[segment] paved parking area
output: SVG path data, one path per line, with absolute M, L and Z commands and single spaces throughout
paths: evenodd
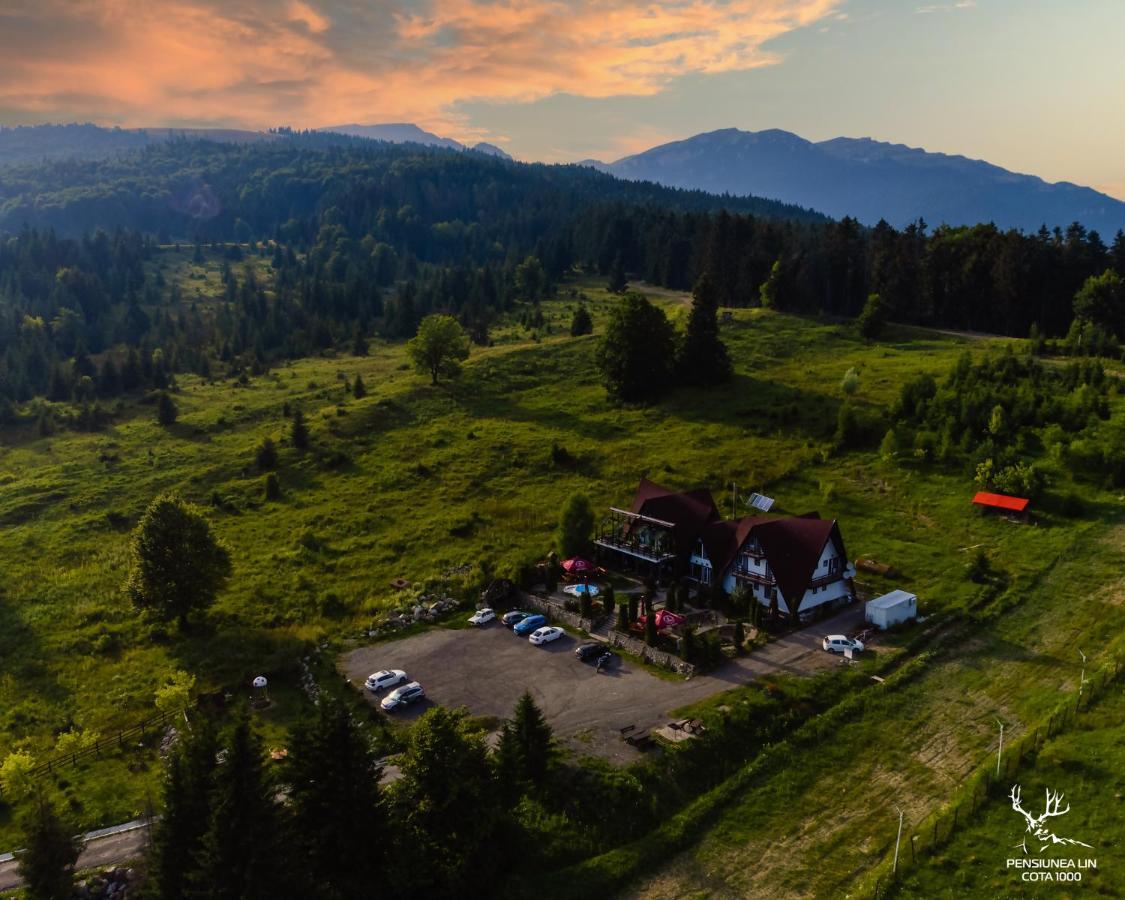
M 635 663 L 619 658 L 607 673 L 597 674 L 593 665 L 579 662 L 572 653 L 577 641 L 571 635 L 539 648 L 495 622 L 475 630 L 434 629 L 418 635 L 354 650 L 341 659 L 342 670 L 355 687 L 362 691 L 364 678 L 382 668 L 402 669 L 426 688 L 427 700 L 392 716 L 413 719 L 431 705 L 467 706 L 474 715 L 509 717 L 524 690 L 529 690 L 560 739 L 579 750 L 622 762 L 636 759 L 636 752 L 619 739 L 619 728 L 631 725 L 646 729 L 663 723 L 672 709 L 697 701 L 766 674 L 809 674 L 841 663 L 819 648 L 822 634 L 852 631 L 863 614 L 857 604 L 834 618 L 778 640 L 709 674 L 681 681 L 659 678 Z M 380 699 L 364 690 L 372 704 Z

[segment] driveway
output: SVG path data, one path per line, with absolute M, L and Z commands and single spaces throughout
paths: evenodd
M 560 739 L 580 752 L 593 753 L 623 764 L 636 759 L 637 752 L 620 740 L 619 729 L 629 725 L 647 729 L 664 723 L 670 711 L 766 675 L 808 675 L 840 664 L 838 658 L 823 652 L 819 642 L 822 634 L 854 631 L 863 618 L 861 605 L 854 605 L 835 617 L 777 640 L 708 674 L 684 680 L 661 679 L 628 660 L 619 659 L 607 673 L 597 674 L 593 666 L 577 661 L 572 652 L 577 642 L 571 635 L 539 648 L 495 622 L 475 630 L 434 629 L 418 635 L 351 651 L 341 658 L 341 667 L 348 680 L 374 704 L 379 699 L 362 688 L 367 675 L 382 668 L 400 668 L 426 688 L 427 700 L 392 716 L 413 719 L 434 703 L 449 707 L 465 706 L 475 715 L 508 718 L 522 693 L 528 689 Z

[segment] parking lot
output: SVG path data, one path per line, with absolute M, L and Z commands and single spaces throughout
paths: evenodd
M 659 678 L 633 662 L 619 657 L 607 672 L 597 674 L 593 665 L 579 662 L 572 653 L 578 642 L 571 634 L 545 646 L 534 646 L 496 621 L 480 628 L 461 630 L 433 629 L 421 634 L 354 650 L 342 657 L 341 664 L 346 677 L 360 691 L 367 676 L 378 669 L 402 669 L 426 688 L 427 700 L 391 716 L 413 719 L 434 703 L 449 707 L 466 706 L 474 715 L 508 717 L 524 690 L 529 690 L 560 739 L 578 750 L 625 763 L 637 757 L 635 751 L 620 740 L 619 729 L 631 725 L 646 729 L 664 723 L 670 711 L 767 674 L 807 674 L 840 664 L 839 659 L 820 650 L 820 635 L 852 629 L 863 612 L 853 606 L 835 618 L 777 640 L 706 675 L 684 680 Z M 379 698 L 363 690 L 373 704 Z

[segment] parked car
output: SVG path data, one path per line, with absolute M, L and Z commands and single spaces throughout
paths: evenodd
M 849 638 L 844 635 L 827 635 L 823 637 L 822 646 L 825 651 L 837 653 L 843 653 L 848 650 L 858 653 L 864 651 L 864 645 L 861 641 Z
M 365 682 L 365 687 L 372 692 L 376 692 L 408 682 L 407 674 L 401 670 L 382 670 L 369 675 Z
M 538 614 L 527 615 L 518 621 L 513 628 L 514 633 L 520 635 L 527 635 L 543 626 L 547 625 L 547 619 L 544 615 Z
M 529 642 L 535 645 L 540 645 L 555 641 L 565 635 L 563 629 L 556 626 L 546 626 L 538 629 L 531 634 L 529 638 Z
M 425 697 L 425 691 L 419 682 L 411 682 L 393 691 L 382 700 L 380 705 L 383 710 L 390 711 L 407 706 Z
M 501 623 L 506 627 L 512 628 L 531 614 L 518 610 L 514 610 L 506 613 L 501 617 Z
M 482 625 L 492 621 L 496 618 L 494 610 L 488 607 L 477 610 L 467 621 L 473 625 Z
M 607 647 L 605 643 L 597 641 L 592 641 L 581 644 L 575 648 L 574 655 L 580 660 L 584 662 L 594 660 L 605 652 Z

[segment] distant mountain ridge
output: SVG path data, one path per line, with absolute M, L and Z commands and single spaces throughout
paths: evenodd
M 668 186 L 775 199 L 818 210 L 836 218 L 849 215 L 870 226 L 883 219 L 899 227 L 921 218 L 931 225 L 988 222 L 1033 232 L 1043 225 L 1064 227 L 1075 221 L 1108 236 L 1125 227 L 1125 203 L 1094 190 L 1067 182 L 1051 184 L 1035 176 L 1013 173 L 991 163 L 869 139 L 837 138 L 816 143 L 779 129 L 751 132 L 728 128 L 661 145 L 606 165 L 591 160 L 585 163 L 626 179 L 652 181 Z

